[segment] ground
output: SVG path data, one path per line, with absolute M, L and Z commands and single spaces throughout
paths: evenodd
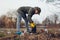
M 40 30 L 43 29 L 44 31 L 44 28 L 37 28 L 37 34 L 29 33 L 31 34 L 26 33 L 25 32 L 23 36 L 23 34 L 21 35 L 20 36 L 15 34 L 16 31 L 16 29 L 12 28 L 0 28 L 0 33 L 4 33 L 6 35 L 4 36 L 3 34 L 3 37 L 1 37 L 0 36 L 0 40 L 1 38 L 4 39 L 2 38 L 5 37 L 9 38 L 7 37 L 14 37 L 14 35 L 18 36 L 16 38 L 20 39 L 21 40 L 25 40 L 23 39 L 28 40 L 59 40 L 60 38 L 56 37 L 55 38 L 53 37 L 48 37 L 48 34 L 43 33 L 45 32 L 40 33 Z M 56 35 L 56 34 L 60 34 L 60 28 L 47 28 L 49 32 L 50 32 Z M 26 30 L 26 28 L 22 28 L 19 30 L 24 31 Z M 13 40 L 15 38 L 11 39 Z M 60 36 L 59 35 L 59 37 L 60 37 Z M 7 39 L 7 40 L 8 40 L 9 39 Z

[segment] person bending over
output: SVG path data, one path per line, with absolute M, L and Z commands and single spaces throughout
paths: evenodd
M 21 16 L 25 21 L 25 25 L 27 28 L 27 32 L 29 32 L 28 21 L 30 24 L 31 29 L 32 27 L 32 32 L 35 33 L 36 33 L 36 25 L 33 21 L 32 19 L 31 19 L 34 14 L 38 14 L 39 15 L 41 11 L 42 10 L 38 7 L 27 7 L 24 6 L 19 8 L 18 9 L 17 11 L 18 13 L 17 17 L 18 15 L 17 20 L 17 29 L 19 32 L 20 28 Z M 29 16 L 26 15 L 27 13 L 28 15 Z

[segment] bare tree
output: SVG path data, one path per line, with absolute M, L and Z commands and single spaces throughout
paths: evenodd
M 58 15 L 54 14 L 54 23 L 57 24 L 58 19 Z
M 42 23 L 45 25 L 49 25 L 53 23 L 47 16 L 46 18 Z
M 48 17 L 50 21 L 54 22 L 53 23 L 53 24 L 57 24 L 57 23 L 59 19 L 57 14 L 52 14 L 54 15 L 51 15 Z
M 47 25 L 54 24 L 56 25 L 59 19 L 58 20 L 58 15 L 56 14 L 48 16 L 47 16 L 45 20 L 42 22 L 45 24 L 49 24 Z

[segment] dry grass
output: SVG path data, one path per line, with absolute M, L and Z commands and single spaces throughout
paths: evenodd
M 56 37 L 55 38 L 53 37 L 48 37 L 48 34 L 42 33 L 36 34 L 32 34 L 24 33 L 24 35 L 19 35 L 21 36 L 17 35 L 16 39 L 17 38 L 21 40 L 60 40 L 60 38 Z M 1 27 L 0 32 L 3 31 L 3 33 L 5 33 L 8 40 L 9 35 L 12 39 L 13 40 L 15 38 L 11 37 L 16 34 L 14 34 L 16 31 L 16 29 L 10 28 L 12 29 L 8 28 L 10 29 L 6 28 L 2 28 Z M 60 28 L 50 28 L 48 29 L 49 31 L 50 32 L 56 35 L 56 34 L 60 34 L 60 31 L 57 30 Z M 42 28 L 37 28 L 37 32 L 40 32 L 41 29 L 44 29 Z M 22 28 L 19 30 L 23 31 L 27 29 L 26 28 Z M 8 32 L 12 32 L 10 34 L 6 33 Z

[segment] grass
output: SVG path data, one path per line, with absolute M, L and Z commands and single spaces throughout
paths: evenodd
M 0 37 L 5 37 L 5 34 L 4 33 L 0 33 Z

